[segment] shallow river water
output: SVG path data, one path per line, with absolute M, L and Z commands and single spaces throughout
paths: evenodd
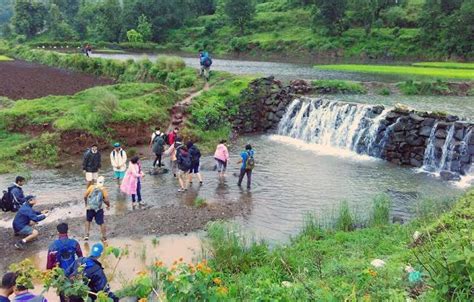
M 385 193 L 393 199 L 391 215 L 409 219 L 416 211 L 416 200 L 429 197 L 440 199 L 454 196 L 462 192 L 459 185 L 441 181 L 429 175 L 418 173 L 411 169 L 396 166 L 381 160 L 337 149 L 330 149 L 282 136 L 252 136 L 241 139 L 240 145 L 250 142 L 255 147 L 257 164 L 254 174 L 254 182 L 251 191 L 238 188 L 236 174 L 239 168 L 237 164 L 239 149 L 233 148 L 230 168 L 225 179 L 221 182 L 212 168 L 214 163 L 212 157 L 207 157 L 202 160 L 202 172 L 205 184 L 200 188 L 196 182 L 188 193 L 178 193 L 177 181 L 169 174 L 155 176 L 147 175 L 143 181 L 143 199 L 158 211 L 160 206 L 179 203 L 191 204 L 197 196 L 204 198 L 210 203 L 227 202 L 247 203 L 251 205 L 251 213 L 243 218 L 234 219 L 246 230 L 270 241 L 282 242 L 298 232 L 302 225 L 306 214 L 311 213 L 329 220 L 342 200 L 346 200 L 353 209 L 362 218 L 366 216 L 371 206 L 371 198 L 378 194 Z M 30 182 L 25 187 L 25 192 L 37 195 L 43 204 L 51 204 L 52 213 L 47 222 L 70 217 L 79 217 L 84 215 L 82 196 L 85 186 L 81 171 L 32 171 Z M 131 209 L 130 201 L 125 201 L 116 184 L 108 177 L 107 182 L 114 208 L 106 215 L 122 215 Z M 0 187 L 6 187 L 15 175 L 1 175 L 0 180 Z M 0 219 L 0 227 L 11 227 L 11 220 Z M 145 171 L 151 164 L 150 160 L 144 160 Z M 112 174 L 108 167 L 104 172 L 107 177 Z

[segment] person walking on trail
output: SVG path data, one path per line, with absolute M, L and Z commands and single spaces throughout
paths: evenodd
M 139 206 L 145 206 L 142 200 L 141 191 L 141 180 L 144 176 L 139 158 L 138 156 L 134 156 L 130 161 L 126 174 L 121 186 L 121 191 L 127 195 L 131 195 L 132 199 L 132 206 L 134 210 L 137 201 Z
M 163 136 L 162 134 L 158 129 L 158 132 L 155 132 L 151 143 L 152 151 L 155 155 L 156 157 L 153 163 L 153 167 L 155 167 L 158 162 L 158 164 L 159 169 L 162 165 L 162 157 L 164 150 L 165 141 Z
M 210 68 L 213 62 L 212 63 L 212 59 L 207 51 L 200 50 L 199 52 L 200 66 L 200 73 L 199 75 L 204 77 L 206 81 L 209 81 L 210 75 Z
M 92 53 L 92 48 L 90 44 L 86 44 L 86 46 L 84 48 L 85 55 L 89 58 Z
M 179 192 L 183 192 L 187 190 L 187 183 L 189 179 L 188 174 L 192 166 L 192 162 L 191 157 L 186 145 L 182 144 L 181 140 L 182 139 L 178 138 L 175 144 L 176 151 L 176 155 L 178 167 L 178 179 L 180 187 Z
M 85 232 L 86 234 L 84 238 L 85 241 L 89 240 L 90 230 L 91 226 L 91 222 L 95 219 L 96 224 L 99 225 L 101 232 L 103 242 L 107 242 L 106 230 L 103 205 L 105 204 L 108 211 L 110 208 L 110 203 L 108 197 L 108 193 L 104 186 L 104 177 L 100 176 L 97 180 L 97 184 L 89 186 L 84 196 L 84 198 L 86 209 L 86 219 Z
M 191 168 L 189 171 L 189 183 L 192 184 L 193 175 L 196 175 L 201 185 L 203 184 L 203 181 L 200 172 L 199 173 L 200 163 L 201 153 L 199 149 L 194 143 L 190 141 L 190 142 L 187 143 L 187 148 L 189 152 L 191 159 Z
M 225 172 L 227 168 L 227 163 L 229 159 L 229 153 L 226 145 L 226 140 L 221 140 L 219 144 L 217 145 L 214 157 L 216 161 L 217 169 L 220 178 L 225 176 Z
M 126 162 L 127 164 L 127 153 L 121 147 L 120 142 L 119 144 L 118 142 L 114 144 L 114 148 L 110 155 L 110 159 L 114 172 L 114 179 L 116 179 L 118 183 L 119 185 L 121 181 L 124 178 L 127 167 Z
M 14 183 L 5 191 L 2 199 L 2 203 L 6 203 L 2 207 L 5 211 L 9 210 L 16 213 L 25 202 L 33 197 L 32 195 L 25 196 L 23 190 L 23 186 L 26 182 L 25 178 L 21 176 L 17 176 Z
M 102 265 L 99 261 L 105 247 L 101 243 L 97 243 L 92 246 L 89 257 L 81 257 L 75 260 L 73 264 L 66 270 L 66 275 L 72 277 L 82 277 L 88 280 L 87 285 L 92 293 L 88 295 L 92 301 L 96 301 L 98 292 L 105 292 L 113 302 L 118 302 L 119 300 L 111 290 Z
M 50 245 L 48 251 L 46 269 L 50 270 L 57 266 L 65 272 L 74 262 L 78 258 L 83 257 L 83 254 L 80 245 L 76 240 L 68 238 L 68 223 L 60 223 L 57 227 L 58 234 L 58 238 Z M 67 300 L 64 294 L 62 291 L 59 295 L 61 302 L 66 302 Z
M 178 137 L 179 132 L 179 128 L 177 127 L 175 127 L 173 131 L 170 132 L 167 136 L 167 142 L 171 147 L 176 142 L 176 138 Z
M 8 272 L 3 275 L 0 286 L 0 302 L 10 302 L 9 297 L 13 294 L 14 290 L 16 284 L 17 274 L 13 272 Z
M 35 197 L 31 197 L 21 206 L 14 219 L 12 224 L 15 235 L 27 236 L 13 245 L 18 249 L 25 249 L 27 243 L 32 241 L 38 237 L 39 232 L 31 227 L 46 218 L 49 212 L 50 211 L 45 210 L 40 212 L 33 210 L 33 206 L 37 204 L 37 200 Z
M 94 144 L 85 152 L 83 160 L 83 171 L 84 171 L 87 183 L 87 188 L 91 185 L 96 181 L 98 177 L 98 173 L 101 167 L 101 155 L 99 152 L 96 144 Z
M 245 175 L 247 175 L 247 188 L 250 189 L 251 185 L 251 179 L 252 171 L 255 165 L 254 157 L 254 153 L 255 153 L 250 144 L 247 144 L 244 151 L 241 154 L 241 159 L 237 162 L 240 164 L 241 162 L 240 176 L 239 174 L 238 186 L 241 186 L 242 181 Z

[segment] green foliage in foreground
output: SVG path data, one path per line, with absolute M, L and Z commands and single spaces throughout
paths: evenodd
M 453 69 L 474 69 L 474 63 L 468 63 L 448 62 L 418 62 L 420 63 L 414 63 L 412 64 L 413 66 L 422 67 L 446 68 Z
M 3 61 L 11 61 L 14 60 L 6 56 L 2 55 L 0 55 L 0 62 Z
M 343 71 L 349 72 L 374 73 L 404 75 L 420 76 L 427 77 L 461 79 L 474 79 L 474 70 L 463 69 L 443 68 L 420 67 L 406 66 L 369 65 L 362 65 L 353 64 L 349 65 L 321 65 L 315 66 L 315 68 L 324 70 Z
M 368 92 L 361 83 L 357 82 L 338 80 L 316 80 L 311 82 L 314 89 L 320 93 L 353 94 L 364 94 Z

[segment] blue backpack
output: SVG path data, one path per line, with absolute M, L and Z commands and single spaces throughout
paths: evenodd
M 71 239 L 61 240 L 59 239 L 54 242 L 55 248 L 56 252 L 57 250 L 56 259 L 60 268 L 64 269 L 62 270 L 67 270 L 74 262 L 76 258 L 76 246 L 77 242 L 75 240 Z
M 213 63 L 211 58 L 207 52 L 203 53 L 203 54 L 201 58 L 201 64 L 206 67 L 210 67 L 212 64 Z

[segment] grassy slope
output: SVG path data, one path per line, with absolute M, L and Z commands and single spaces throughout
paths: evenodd
M 459 200 L 453 210 L 437 218 L 439 214 L 432 208 L 423 214 L 427 215 L 407 225 L 384 224 L 350 232 L 323 230 L 313 223 L 308 224 L 299 235 L 287 245 L 279 246 L 272 250 L 258 244 L 245 248 L 241 245 L 238 233 L 228 232 L 220 226 L 211 226 L 209 232 L 213 249 L 210 253 L 216 257 L 209 263 L 218 271 L 223 272 L 225 283 L 229 285 L 229 293 L 235 299 L 248 301 L 277 299 L 281 301 L 406 301 L 409 292 L 415 291 L 415 285 L 408 282 L 404 267 L 409 264 L 421 272 L 423 281 L 432 287 L 421 295 L 421 301 L 438 301 L 448 297 L 450 293 L 456 292 L 458 299 L 463 300 L 469 295 L 464 291 L 470 289 L 469 278 L 474 277 L 474 263 L 471 259 L 473 251 L 469 244 L 473 230 L 472 219 L 474 212 L 474 190 Z M 412 235 L 417 229 L 422 232 L 423 244 L 411 248 Z M 376 269 L 369 264 L 375 258 L 384 260 L 387 264 L 382 268 Z M 435 263 L 447 256 L 447 270 Z M 429 271 L 424 267 L 436 268 Z M 448 280 L 449 271 L 453 272 Z
M 395 74 L 440 78 L 467 79 L 474 79 L 474 70 L 468 69 L 439 68 L 429 67 L 398 66 L 374 65 L 363 65 L 352 64 L 348 65 L 319 65 L 314 68 L 325 70 L 329 70 L 353 72 L 370 73 Z
M 22 100 L 15 102 L 9 107 L 0 110 L 0 146 L 4 147 L 0 149 L 0 173 L 19 169 L 20 158 L 33 160 L 42 163 L 47 159 L 42 156 L 48 156 L 52 150 L 37 151 L 35 143 L 37 139 L 31 139 L 27 136 L 9 131 L 47 124 L 53 126 L 53 133 L 59 133 L 64 131 L 77 130 L 111 140 L 113 135 L 108 126 L 113 123 L 141 123 L 167 126 L 169 119 L 168 110 L 181 98 L 178 93 L 160 84 L 152 83 L 131 83 L 92 88 L 70 96 L 50 96 L 33 100 Z M 42 137 L 41 139 L 50 141 L 49 149 L 54 149 L 57 142 L 53 137 Z M 35 146 L 35 148 L 27 148 L 27 146 Z
M 398 32 L 388 28 L 374 29 L 372 33 L 367 36 L 362 28 L 353 28 L 343 33 L 341 37 L 328 37 L 312 30 L 311 8 L 292 8 L 288 6 L 286 0 L 274 0 L 257 4 L 257 14 L 245 35 L 240 38 L 236 29 L 222 22 L 223 16 L 216 15 L 199 17 L 197 21 L 187 27 L 171 31 L 167 40 L 171 48 L 180 48 L 187 51 L 195 52 L 202 46 L 215 53 L 222 54 L 240 51 L 252 55 L 262 55 L 276 53 L 287 54 L 297 59 L 298 55 L 319 54 L 332 54 L 336 52 L 346 57 L 358 57 L 362 55 L 371 58 L 384 56 L 401 57 L 415 57 L 424 53 L 416 47 L 414 42 L 418 33 L 418 29 L 401 28 Z

